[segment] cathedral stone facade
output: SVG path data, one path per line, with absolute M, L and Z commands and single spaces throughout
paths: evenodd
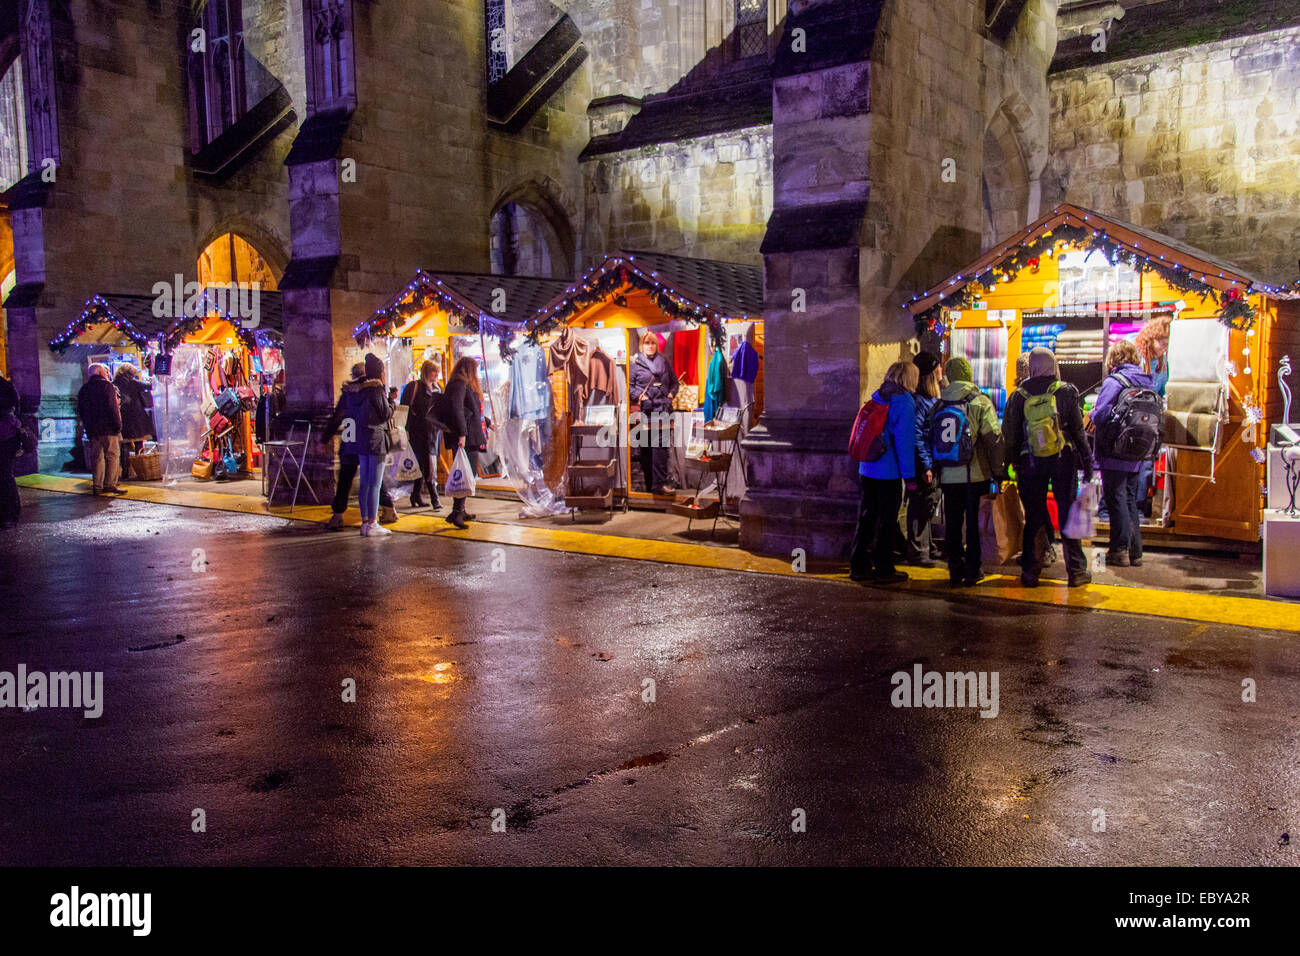
M 1060 201 L 1075 202 L 1185 239 L 1281 282 L 1292 282 L 1300 239 L 1296 125 L 1300 102 L 1300 12 L 1281 0 L 1244 0 L 1225 11 L 1209 0 L 475 0 L 17 0 L 0 13 L 0 289 L 4 296 L 4 365 L 32 417 L 69 420 L 82 367 L 45 347 L 95 293 L 143 293 L 178 273 L 192 279 L 203 250 L 230 233 L 250 244 L 283 295 L 289 419 L 325 415 L 357 350 L 349 332 L 422 268 L 573 277 L 614 249 L 640 249 L 765 266 L 765 415 L 747 440 L 751 473 L 741 543 L 768 552 L 841 555 L 856 517 L 856 475 L 842 449 L 855 409 L 889 364 L 916 346 L 905 300 Z M 27 467 L 57 470 L 68 457 L 67 441 L 47 440 Z M 311 456 L 312 479 L 328 485 L 330 453 L 318 447 Z

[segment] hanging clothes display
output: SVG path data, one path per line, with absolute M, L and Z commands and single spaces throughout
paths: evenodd
M 524 420 L 549 421 L 552 406 L 547 357 L 546 352 L 538 345 L 526 342 L 515 353 L 512 363 L 510 379 L 509 408 L 509 417 Z
M 731 362 L 731 375 L 735 379 L 749 383 L 753 383 L 758 375 L 760 358 L 758 353 L 748 340 L 744 340 L 737 348 L 733 354 Z
M 674 372 L 681 385 L 699 386 L 700 332 L 699 328 L 674 332 L 672 338 L 672 359 Z
M 588 378 L 588 399 L 591 404 L 615 404 L 610 399 L 619 394 L 617 383 L 618 378 L 616 366 L 612 358 L 597 345 L 590 358 Z
M 713 421 L 718 410 L 725 403 L 727 382 L 726 363 L 722 349 L 716 349 L 710 360 L 703 405 L 706 422 Z
M 591 342 L 578 336 L 572 327 L 565 327 L 550 347 L 548 354 L 548 368 L 551 372 L 563 370 L 567 378 L 569 398 L 568 409 L 575 421 L 580 421 L 590 393 L 590 370 L 592 350 Z

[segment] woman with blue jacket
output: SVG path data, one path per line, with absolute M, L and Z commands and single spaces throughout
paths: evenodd
M 850 579 L 857 581 L 871 579 L 878 584 L 893 584 L 908 580 L 908 575 L 897 571 L 894 564 L 894 545 L 898 532 L 898 515 L 902 501 L 903 481 L 914 479 L 918 452 L 914 394 L 919 381 L 919 370 L 914 362 L 895 362 L 888 370 L 881 387 L 871 396 L 875 402 L 890 406 L 885 428 L 886 450 L 877 460 L 859 464 L 859 472 L 862 489 L 859 519 L 850 559 Z

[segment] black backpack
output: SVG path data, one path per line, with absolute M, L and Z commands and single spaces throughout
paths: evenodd
M 1123 387 L 1116 401 L 1111 418 L 1102 425 L 1098 432 L 1098 455 L 1124 461 L 1139 462 L 1155 458 L 1162 441 L 1163 404 L 1158 394 L 1150 388 L 1135 385 L 1118 372 L 1115 377 Z

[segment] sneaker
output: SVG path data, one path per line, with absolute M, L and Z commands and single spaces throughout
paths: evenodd
M 364 537 L 370 536 L 372 527 L 377 526 L 368 521 L 363 520 L 360 527 L 360 535 Z
M 343 515 L 340 513 L 334 513 L 331 516 L 326 525 L 328 530 L 341 530 L 343 526 Z
M 1023 587 L 1033 588 L 1039 586 L 1039 576 L 1023 570 L 1020 576 L 1020 582 Z
M 370 526 L 370 536 L 384 536 L 393 534 L 392 530 L 385 527 L 377 521 Z
M 901 583 L 909 580 L 909 576 L 905 572 L 895 571 L 893 573 L 881 576 L 874 574 L 872 580 L 874 584 L 881 585 L 891 585 Z
M 1109 567 L 1127 567 L 1131 565 L 1129 555 L 1123 552 L 1110 552 L 1108 551 L 1106 555 L 1106 565 Z
M 1088 571 L 1076 574 L 1070 574 L 1068 580 L 1068 586 L 1071 588 L 1081 587 L 1092 583 L 1092 575 Z

